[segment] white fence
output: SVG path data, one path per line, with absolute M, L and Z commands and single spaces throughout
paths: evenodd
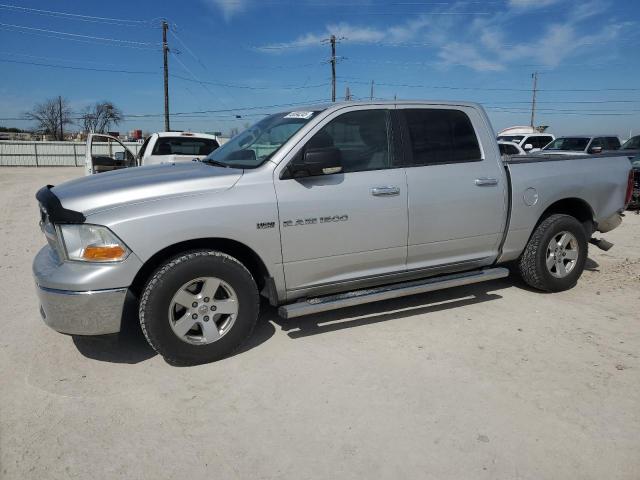
M 0 166 L 83 166 L 85 161 L 86 142 L 71 142 L 53 141 L 49 142 L 35 141 L 0 141 Z M 101 153 L 110 154 L 122 149 L 118 143 L 114 142 L 109 145 L 107 142 L 93 142 L 93 153 Z M 123 143 L 132 153 L 137 154 L 141 144 L 133 142 Z

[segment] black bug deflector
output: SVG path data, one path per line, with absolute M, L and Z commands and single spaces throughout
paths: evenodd
M 84 223 L 86 218 L 82 213 L 73 210 L 65 209 L 62 205 L 58 197 L 51 191 L 52 185 L 48 185 L 41 188 L 36 194 L 36 198 L 40 204 L 43 220 L 44 222 L 45 216 L 48 216 L 50 222 L 59 224 L 64 223 Z

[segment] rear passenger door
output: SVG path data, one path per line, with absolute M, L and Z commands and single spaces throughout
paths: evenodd
M 468 107 L 424 107 L 398 106 L 397 118 L 403 132 L 403 148 L 408 187 L 409 223 L 407 269 L 461 269 L 490 264 L 496 257 L 506 218 L 506 191 L 505 176 L 494 138 L 489 135 L 490 127 L 476 109 Z M 476 132 L 473 125 L 482 126 Z

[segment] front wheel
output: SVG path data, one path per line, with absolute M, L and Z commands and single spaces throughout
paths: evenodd
M 558 292 L 572 288 L 582 274 L 587 257 L 588 249 L 587 237 L 583 225 L 574 217 L 561 214 L 553 214 L 542 221 L 536 228 L 518 262 L 519 271 L 522 278 L 529 286 L 543 291 Z
M 185 253 L 170 260 L 159 267 L 147 283 L 142 294 L 139 307 L 139 316 L 142 329 L 150 345 L 168 360 L 177 363 L 196 364 L 210 362 L 226 357 L 238 348 L 250 335 L 256 323 L 259 311 L 259 298 L 256 284 L 251 274 L 237 259 L 217 251 L 200 250 Z

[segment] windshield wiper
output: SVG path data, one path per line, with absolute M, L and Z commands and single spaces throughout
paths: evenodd
M 229 165 L 219 161 L 211 159 L 205 158 L 201 160 L 199 160 L 203 163 L 207 163 L 212 165 L 219 166 L 226 168 L 231 168 Z

